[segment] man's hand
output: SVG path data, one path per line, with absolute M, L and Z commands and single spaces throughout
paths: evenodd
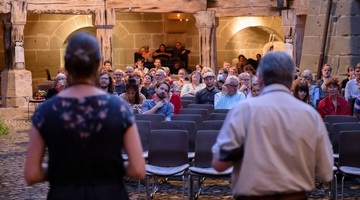
M 164 100 L 160 101 L 155 105 L 157 108 L 158 109 L 162 107 L 164 103 Z
M 186 50 L 184 50 L 183 49 L 182 54 L 186 53 Z
M 227 94 L 228 91 L 226 86 L 224 85 L 222 85 L 222 89 L 221 92 L 225 94 Z
M 246 85 L 242 85 L 239 90 L 239 92 L 244 92 L 248 87 Z

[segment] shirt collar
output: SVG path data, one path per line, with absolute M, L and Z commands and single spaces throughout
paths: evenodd
M 261 95 L 275 91 L 282 91 L 286 92 L 290 94 L 290 90 L 285 86 L 281 84 L 272 84 L 267 86 L 261 91 L 260 95 Z

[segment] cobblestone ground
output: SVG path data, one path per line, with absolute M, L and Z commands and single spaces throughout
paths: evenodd
M 28 119 L 28 113 L 27 108 L 0 108 L 0 116 L 8 125 L 11 131 L 8 135 L 0 137 L 0 200 L 40 200 L 45 199 L 49 188 L 48 183 L 37 184 L 31 187 L 27 186 L 24 180 L 24 167 L 27 144 L 28 144 L 28 132 L 30 128 L 30 122 Z M 203 184 L 201 194 L 198 199 L 230 199 L 232 198 L 228 179 L 206 179 Z M 154 196 L 154 199 L 182 199 L 182 183 L 180 178 L 171 178 L 166 180 L 160 179 L 158 185 L 159 189 Z M 360 188 L 356 181 L 352 180 L 346 181 L 345 199 L 360 199 Z M 329 194 L 328 185 L 317 185 L 316 189 L 310 194 L 310 199 L 330 199 Z M 138 199 L 138 182 L 134 180 L 126 180 L 126 186 L 131 199 Z M 140 199 L 146 199 L 146 191 L 144 183 L 141 183 Z M 32 114 L 34 108 L 30 108 L 30 115 Z M 338 181 L 338 187 L 340 192 L 340 181 Z

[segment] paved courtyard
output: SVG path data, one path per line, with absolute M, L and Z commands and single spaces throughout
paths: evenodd
M 0 116 L 8 125 L 10 129 L 10 133 L 8 135 L 0 137 L 0 200 L 39 200 L 46 199 L 46 197 L 49 187 L 48 183 L 43 183 L 30 187 L 26 185 L 23 175 L 27 144 L 28 144 L 28 133 L 31 124 L 28 118 L 27 108 L 0 108 Z M 212 179 L 205 179 L 202 189 L 202 193 L 198 199 L 231 199 L 231 192 L 229 186 L 229 180 L 225 179 L 218 180 Z M 159 179 L 159 191 L 155 194 L 154 199 L 181 199 L 181 188 L 182 184 L 179 178 L 165 180 Z M 346 183 L 345 199 L 360 199 L 360 188 L 355 181 L 349 179 Z M 309 199 L 330 199 L 329 194 L 328 185 L 318 185 L 316 190 L 313 191 Z M 131 199 L 137 199 L 138 195 L 137 190 L 138 182 L 134 180 L 130 180 L 125 183 Z M 141 184 L 141 188 L 140 199 L 145 199 L 145 188 L 144 184 Z M 30 107 L 30 116 L 33 112 L 34 108 Z M 340 180 L 337 185 L 340 186 Z

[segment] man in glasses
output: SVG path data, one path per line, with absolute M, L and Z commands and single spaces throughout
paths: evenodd
M 214 108 L 217 109 L 231 109 L 235 104 L 244 99 L 245 99 L 245 97 L 244 93 L 240 92 L 237 91 L 239 85 L 239 81 L 237 77 L 233 75 L 229 76 L 228 76 L 226 80 L 222 91 L 216 94 L 215 97 Z

